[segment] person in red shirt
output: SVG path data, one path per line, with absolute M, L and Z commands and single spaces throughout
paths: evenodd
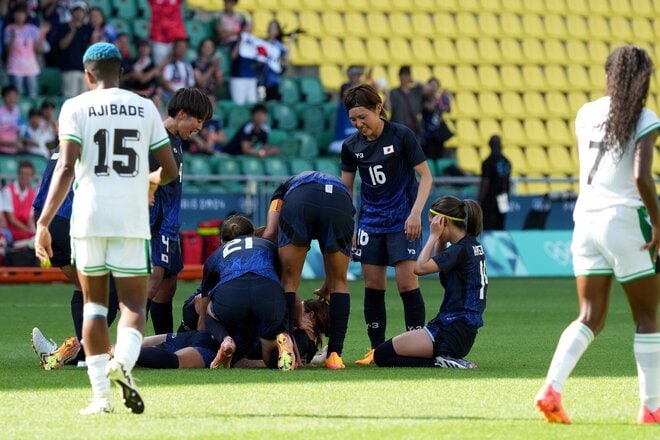
M 149 4 L 151 8 L 151 18 L 149 39 L 152 43 L 152 51 L 154 63 L 158 65 L 165 59 L 169 58 L 172 52 L 173 43 L 177 40 L 182 39 L 187 39 L 187 35 L 182 16 L 182 10 L 183 0 L 149 0 Z
M 14 243 L 34 238 L 35 233 L 35 223 L 33 217 L 33 211 L 32 204 L 35 198 L 36 194 L 31 185 L 34 176 L 35 170 L 33 163 L 29 161 L 21 161 L 19 164 L 18 175 L 18 179 L 14 182 L 5 186 L 2 191 L 2 209 L 7 221 L 7 227 L 12 235 Z

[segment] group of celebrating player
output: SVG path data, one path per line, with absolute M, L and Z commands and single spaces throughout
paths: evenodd
M 32 343 L 46 368 L 55 368 L 76 355 L 83 340 L 85 359 L 94 397 L 81 414 L 112 412 L 109 394 L 110 380 L 120 385 L 125 406 L 140 414 L 145 406 L 130 374 L 135 364 L 152 368 L 265 367 L 290 370 L 305 364 L 322 364 L 331 369 L 345 369 L 342 353 L 350 309 L 347 269 L 351 257 L 360 258 L 365 285 L 364 315 L 371 348 L 357 364 L 390 367 L 476 368 L 466 359 L 482 324 L 488 286 L 485 251 L 477 239 L 482 230 L 482 211 L 476 202 L 444 195 L 433 202 L 427 213 L 430 223 L 428 239 L 422 247 L 422 217 L 433 179 L 416 136 L 405 126 L 387 121 L 376 89 L 363 83 L 348 90 L 342 98 L 356 132 L 343 143 L 341 158 L 342 179 L 315 171 L 300 173 L 283 182 L 272 195 L 265 227 L 256 229 L 249 219 L 237 214 L 225 220 L 221 230 L 222 245 L 205 263 L 202 283 L 184 303 L 182 324 L 173 332 L 172 301 L 182 264 L 179 243 L 182 143 L 212 115 L 211 102 L 196 89 L 180 89 L 168 104 L 168 117 L 162 124 L 152 103 L 117 87 L 120 57 L 114 46 L 98 42 L 86 51 L 84 61 L 90 91 L 65 102 L 60 117 L 60 145 L 40 190 L 36 251 L 40 260 L 62 267 L 76 286 L 71 308 L 78 338 L 68 338 L 59 349 L 35 328 Z M 549 421 L 569 422 L 561 406 L 559 392 L 572 367 L 602 324 L 612 273 L 625 285 L 638 326 L 635 352 L 639 367 L 643 409 L 639 421 L 659 421 L 660 389 L 660 336 L 657 332 L 658 285 L 654 267 L 659 241 L 657 199 L 650 169 L 653 145 L 660 123 L 654 113 L 642 108 L 648 89 L 648 75 L 643 83 L 645 52 L 627 45 L 615 51 L 607 65 L 609 97 L 580 113 L 578 135 L 581 164 L 593 163 L 593 170 L 581 171 L 581 192 L 576 213 L 576 231 L 607 206 L 614 220 L 600 223 L 602 234 L 586 233 L 573 246 L 582 316 L 564 332 L 537 404 Z M 317 239 L 324 259 L 325 277 L 318 299 L 301 302 L 297 293 L 309 244 Z M 386 267 L 393 266 L 404 309 L 406 332 L 386 341 Z M 445 293 L 438 315 L 425 325 L 425 306 L 416 276 L 439 272 Z M 610 229 L 610 223 L 645 207 L 651 220 L 647 233 Z M 621 263 L 616 250 L 606 255 L 603 241 L 613 233 L 631 235 L 625 251 L 636 256 Z M 115 346 L 110 347 L 108 323 L 116 312 L 107 299 L 111 273 L 121 313 Z M 110 114 L 100 119 L 87 110 L 97 105 L 141 107 L 142 118 Z M 360 208 L 355 232 L 353 193 L 356 171 L 361 177 Z M 143 338 L 146 310 L 150 310 L 156 336 Z M 628 112 L 633 88 L 635 117 L 616 116 Z M 327 348 L 320 352 L 324 333 L 328 338 Z M 633 60 L 637 69 L 622 67 Z M 70 191 L 75 173 L 75 197 Z M 584 201 L 597 195 L 599 202 Z

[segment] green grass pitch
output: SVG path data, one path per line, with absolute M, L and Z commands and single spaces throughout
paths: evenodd
M 29 335 L 34 325 L 58 342 L 72 333 L 69 312 L 70 287 L 63 285 L 0 285 L 1 352 L 0 357 L 0 430 L 2 438 L 155 438 L 218 438 L 225 435 L 237 438 L 351 438 L 549 439 L 660 438 L 659 426 L 639 426 L 634 423 L 639 404 L 636 371 L 632 350 L 633 325 L 627 304 L 620 288 L 614 289 L 607 327 L 586 353 L 564 389 L 564 404 L 574 424 L 570 426 L 547 425 L 531 403 L 542 382 L 560 332 L 577 314 L 574 283 L 571 279 L 493 279 L 490 284 L 485 324 L 469 357 L 480 366 L 475 371 L 435 369 L 383 369 L 353 366 L 369 346 L 362 315 L 362 281 L 352 282 L 352 312 L 343 359 L 348 367 L 340 372 L 312 368 L 289 372 L 246 370 L 157 371 L 138 369 L 134 372 L 145 400 L 146 412 L 140 416 L 126 413 L 114 389 L 115 414 L 81 418 L 76 412 L 86 404 L 90 394 L 86 370 L 66 367 L 58 371 L 43 372 L 30 346 Z M 388 291 L 388 338 L 403 330 L 402 305 L 392 282 Z M 442 296 L 436 278 L 422 279 L 422 289 L 427 305 L 427 320 L 435 315 Z M 194 288 L 194 283 L 180 283 L 175 303 L 176 321 L 180 304 Z M 304 282 L 300 289 L 303 299 L 316 286 L 316 282 Z

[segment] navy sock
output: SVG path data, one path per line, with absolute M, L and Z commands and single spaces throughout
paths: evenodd
M 171 353 L 162 348 L 156 347 L 142 347 L 136 364 L 142 367 L 158 369 L 179 369 L 179 361 L 177 356 L 173 353 Z
M 208 315 L 205 316 L 206 331 L 211 334 L 218 343 L 222 343 L 222 342 L 229 334 L 224 325 L 215 319 Z
M 429 368 L 435 366 L 435 361 L 433 358 L 429 359 L 414 357 L 400 356 L 396 354 L 391 338 L 376 348 L 374 354 L 374 362 L 380 367 L 422 367 Z
M 155 334 L 165 334 L 174 332 L 173 331 L 172 301 L 163 303 L 153 302 L 151 304 L 151 314 L 152 322 Z
M 365 288 L 364 305 L 364 316 L 368 334 L 372 348 L 376 348 L 385 341 L 386 325 L 387 321 L 386 317 L 385 294 L 385 290 Z
M 348 293 L 341 293 L 335 292 L 330 294 L 329 315 L 330 321 L 328 334 L 329 340 L 327 354 L 335 352 L 341 357 L 345 337 L 347 329 L 350 310 L 350 297 Z
M 119 304 L 115 282 L 113 277 L 111 275 L 109 283 L 108 311 L 107 319 L 108 323 L 108 327 L 110 327 L 114 321 L 117 315 L 119 308 Z
M 405 292 L 401 292 L 400 295 L 403 303 L 406 329 L 408 331 L 416 329 L 423 328 L 425 324 L 425 304 L 419 288 L 418 288 Z
M 74 290 L 70 302 L 71 314 L 73 322 L 74 328 L 75 333 L 79 341 L 82 340 L 83 311 L 84 302 L 83 301 L 83 295 L 82 291 Z
M 289 334 L 293 333 L 295 317 L 295 306 L 296 292 L 285 292 L 286 310 L 286 330 Z

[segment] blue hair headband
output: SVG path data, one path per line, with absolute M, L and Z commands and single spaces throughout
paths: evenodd
M 90 61 L 94 61 L 112 59 L 116 59 L 121 60 L 121 55 L 117 47 L 112 44 L 105 42 L 100 42 L 92 45 L 86 50 L 83 59 L 83 63 Z

